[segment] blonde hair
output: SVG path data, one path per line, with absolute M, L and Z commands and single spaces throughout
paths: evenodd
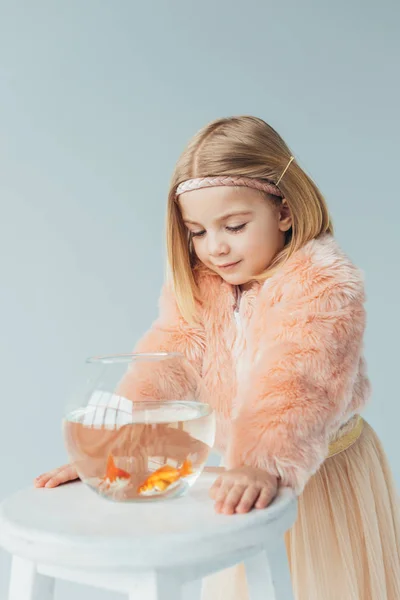
M 193 271 L 196 264 L 196 258 L 192 249 L 187 229 L 183 222 L 175 194 L 179 184 L 188 179 L 213 176 L 234 175 L 256 178 L 277 182 L 288 164 L 292 153 L 286 144 L 276 131 L 262 119 L 251 116 L 238 116 L 219 119 L 211 122 L 194 135 L 177 161 L 171 180 L 168 198 L 167 217 L 167 251 L 169 274 L 173 285 L 178 306 L 183 317 L 189 322 L 196 322 L 196 305 L 199 295 Z M 270 266 L 255 279 L 264 280 L 270 277 L 293 253 L 307 242 L 325 233 L 333 233 L 333 228 L 326 203 L 321 193 L 313 181 L 294 160 L 279 182 L 279 189 L 283 193 L 292 217 L 292 226 L 284 248 L 275 258 Z M 282 202 L 279 198 L 260 192 L 272 202 Z

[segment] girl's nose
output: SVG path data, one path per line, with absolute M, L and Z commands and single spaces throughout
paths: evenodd
M 208 240 L 209 244 L 208 249 L 210 256 L 219 256 L 228 254 L 230 250 L 230 247 L 222 237 L 217 235 L 210 235 Z

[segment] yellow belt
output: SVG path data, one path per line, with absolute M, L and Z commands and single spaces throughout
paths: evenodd
M 329 450 L 327 458 L 329 458 L 345 450 L 346 450 L 356 442 L 360 436 L 362 432 L 364 423 L 363 419 L 359 414 L 352 418 L 354 419 L 354 424 L 352 428 L 337 439 L 333 441 L 329 444 Z

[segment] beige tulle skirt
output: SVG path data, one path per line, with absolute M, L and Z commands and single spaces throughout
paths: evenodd
M 400 600 L 400 516 L 399 499 L 385 453 L 377 436 L 371 427 L 365 422 L 361 436 L 350 448 L 326 460 L 316 474 L 311 478 L 299 500 L 297 521 L 286 537 L 286 542 L 295 600 Z M 238 565 L 207 578 L 203 585 L 202 600 L 248 600 L 244 565 Z

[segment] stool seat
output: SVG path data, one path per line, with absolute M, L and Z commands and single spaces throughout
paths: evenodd
M 283 488 L 271 506 L 264 510 L 255 510 L 243 515 L 216 515 L 208 491 L 217 473 L 204 472 L 185 497 L 161 501 L 126 503 L 119 503 L 104 499 L 79 481 L 51 489 L 44 488 L 23 490 L 7 498 L 0 506 L 0 544 L 15 557 L 9 595 L 20 585 L 13 577 L 24 568 L 52 578 L 59 577 L 132 593 L 136 585 L 133 581 L 151 576 L 153 582 L 166 575 L 176 581 L 173 598 L 179 598 L 179 586 L 188 581 L 201 578 L 215 571 L 253 558 L 261 552 L 268 557 L 279 547 L 282 561 L 283 535 L 292 526 L 296 515 L 296 500 L 291 490 Z M 148 597 L 161 598 L 159 586 L 155 586 L 156 594 Z M 263 570 L 269 572 L 266 563 Z M 291 596 L 281 596 L 287 600 Z

